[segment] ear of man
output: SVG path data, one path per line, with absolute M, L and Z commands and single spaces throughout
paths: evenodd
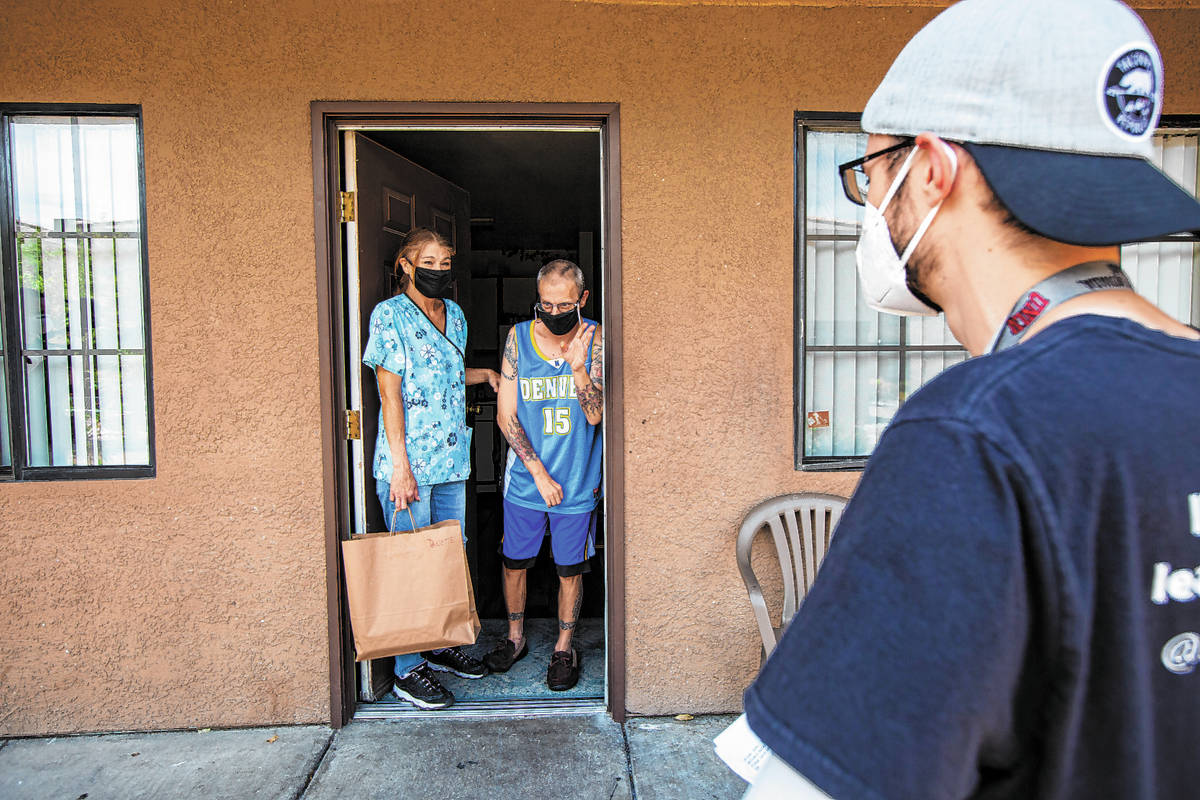
M 920 152 L 921 165 L 914 167 L 907 181 L 915 187 L 924 183 L 923 201 L 929 209 L 939 202 L 944 202 L 943 214 L 957 207 L 972 210 L 983 210 L 983 215 L 969 214 L 974 224 L 995 225 L 1008 245 L 1025 247 L 1043 240 L 1038 234 L 1015 217 L 996 195 L 968 152 L 959 145 L 947 142 L 934 134 L 926 132 L 919 135 L 915 140 Z M 955 155 L 952 160 L 949 150 Z
M 906 182 L 914 197 L 930 208 L 945 201 L 956 184 L 959 171 L 958 166 L 964 162 L 965 152 L 960 149 L 952 152 L 951 148 L 955 147 L 929 132 L 925 132 L 918 135 L 915 140 L 919 152 Z

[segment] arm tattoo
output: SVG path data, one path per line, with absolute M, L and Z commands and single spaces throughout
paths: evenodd
M 604 385 L 603 362 L 603 345 L 600 336 L 596 336 L 593 342 L 591 356 L 592 363 L 590 374 L 593 383 L 603 391 Z
M 594 384 L 594 382 L 590 382 L 585 386 L 577 389 L 576 393 L 578 401 L 586 416 L 591 416 L 602 413 L 603 407 L 603 397 L 601 389 Z
M 509 380 L 516 380 L 518 359 L 514 328 L 509 331 L 503 355 L 503 360 L 501 366 L 501 373 L 503 377 Z
M 593 341 L 591 349 L 591 369 L 589 374 L 590 380 L 586 386 L 577 388 L 577 398 L 585 414 L 589 416 L 601 415 L 603 411 L 603 350 L 600 337 L 596 336 Z
M 505 436 L 511 447 L 526 466 L 540 461 L 526 433 L 515 415 L 509 421 L 508 425 L 504 432 Z
M 510 446 L 526 466 L 540 461 L 527 435 L 517 417 L 515 412 L 502 432 Z M 508 380 L 517 380 L 518 353 L 516 341 L 516 330 L 514 326 L 509 332 L 506 343 L 501 366 L 502 377 Z

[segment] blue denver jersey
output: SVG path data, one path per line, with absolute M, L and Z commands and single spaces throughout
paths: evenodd
M 602 444 L 598 426 L 589 423 L 576 397 L 571 367 L 565 358 L 549 359 L 539 349 L 533 337 L 533 321 L 525 321 L 516 326 L 518 389 L 517 418 L 550 476 L 562 486 L 563 501 L 552 509 L 556 513 L 585 513 L 593 510 L 599 497 L 602 479 Z M 512 503 L 535 510 L 547 510 L 547 506 L 523 462 L 510 448 L 504 478 L 504 497 Z M 587 368 L 591 372 L 591 345 L 589 341 Z M 597 325 L 594 321 L 584 318 L 583 324 Z

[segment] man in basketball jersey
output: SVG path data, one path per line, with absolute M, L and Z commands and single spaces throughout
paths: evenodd
M 600 326 L 580 313 L 588 298 L 581 269 L 569 260 L 554 260 L 543 266 L 537 275 L 538 300 L 534 305 L 534 320 L 517 324 L 509 333 L 503 357 L 498 403 L 498 423 L 510 446 L 503 483 L 504 535 L 502 546 L 503 578 L 510 633 L 484 659 L 494 672 L 505 672 L 528 651 L 523 631 L 526 591 L 526 570 L 534 564 L 547 529 L 560 582 L 558 605 L 559 632 L 546 676 L 550 690 L 566 691 L 578 682 L 581 658 L 571 644 L 582 604 L 582 576 L 590 570 L 602 477 L 602 444 L 600 435 L 603 407 L 603 352 Z

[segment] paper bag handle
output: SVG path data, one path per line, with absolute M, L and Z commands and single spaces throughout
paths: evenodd
M 389 533 L 396 533 L 394 528 L 396 515 L 400 509 L 396 505 L 389 525 Z M 412 514 L 411 507 L 405 507 L 410 517 L 411 526 L 412 524 L 411 530 L 415 531 L 417 527 L 415 524 L 415 519 Z

